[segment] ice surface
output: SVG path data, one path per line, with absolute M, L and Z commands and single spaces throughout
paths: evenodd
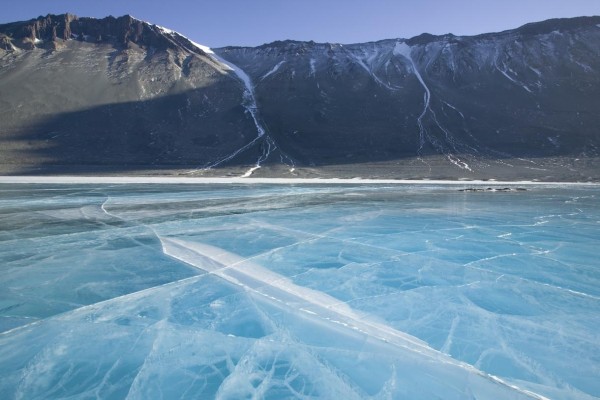
M 597 333 L 600 326 L 600 279 L 596 252 L 600 226 L 599 188 L 591 186 L 556 187 L 532 186 L 525 192 L 459 192 L 455 186 L 417 185 L 129 185 L 0 185 L 0 322 L 0 398 L 247 398 L 503 398 L 586 399 L 600 397 L 600 346 Z

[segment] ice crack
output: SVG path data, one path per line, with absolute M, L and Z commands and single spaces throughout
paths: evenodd
M 485 373 L 473 366 L 456 360 L 432 348 L 420 339 L 373 320 L 355 311 L 346 304 L 324 293 L 308 288 L 296 285 L 287 278 L 225 250 L 205 244 L 161 237 L 164 253 L 174 258 L 219 277 L 242 288 L 251 294 L 258 295 L 277 304 L 297 310 L 301 310 L 309 318 L 314 318 L 343 329 L 348 329 L 378 340 L 385 344 L 394 346 L 451 368 L 457 368 L 490 383 L 498 384 L 532 398 L 546 399 L 542 396 L 519 388 L 505 382 L 499 378 Z

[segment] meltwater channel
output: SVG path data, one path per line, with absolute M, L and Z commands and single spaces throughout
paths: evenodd
M 600 397 L 600 186 L 528 185 L 521 191 L 462 191 L 460 185 L 193 184 L 129 184 L 0 184 L 0 399 L 98 398 L 103 399 L 281 399 L 285 398 L 360 399 L 591 399 Z

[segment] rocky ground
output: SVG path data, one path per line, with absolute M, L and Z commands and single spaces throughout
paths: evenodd
M 249 176 L 264 178 L 348 178 L 422 180 L 475 180 L 565 182 L 600 182 L 600 159 L 575 160 L 568 158 L 547 158 L 532 160 L 488 160 L 486 165 L 473 171 L 466 171 L 462 169 L 449 167 L 447 161 L 441 157 L 430 157 L 423 159 L 415 158 L 384 162 L 314 166 L 307 167 L 303 166 L 292 167 L 282 164 L 268 164 L 253 170 Z M 243 166 L 220 167 L 209 169 L 203 169 L 193 165 L 168 165 L 164 166 L 124 165 L 48 165 L 44 166 L 21 164 L 0 164 L 0 175 L 33 175 L 48 176 L 52 175 L 97 176 L 155 176 L 178 177 L 238 177 L 246 175 L 254 166 L 250 164 Z

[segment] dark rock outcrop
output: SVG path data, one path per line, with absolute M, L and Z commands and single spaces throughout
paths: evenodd
M 86 18 L 80 18 L 71 14 L 49 15 L 28 21 L 8 24 L 0 26 L 0 31 L 16 45 L 22 48 L 31 49 L 35 47 L 44 47 L 53 42 L 74 39 L 88 42 L 110 44 L 118 48 L 126 48 L 132 44 L 145 48 L 152 48 L 160 50 L 176 50 L 182 47 L 191 52 L 200 52 L 195 46 L 184 37 L 168 37 L 157 27 L 136 19 L 128 15 L 116 18 L 111 16 L 102 19 Z M 5 43 L 4 48 L 9 50 Z
M 416 37 L 347 45 L 286 40 L 255 47 L 228 47 L 214 50 L 217 55 L 208 54 L 184 36 L 128 16 L 93 19 L 64 14 L 0 25 L 0 155 L 3 163 L 14 165 L 102 165 L 250 167 L 254 165 L 285 164 L 291 169 L 303 167 L 324 171 L 331 166 L 380 170 L 385 177 L 490 179 L 599 180 L 600 148 L 600 17 L 549 20 L 502 32 L 467 37 L 423 34 Z

